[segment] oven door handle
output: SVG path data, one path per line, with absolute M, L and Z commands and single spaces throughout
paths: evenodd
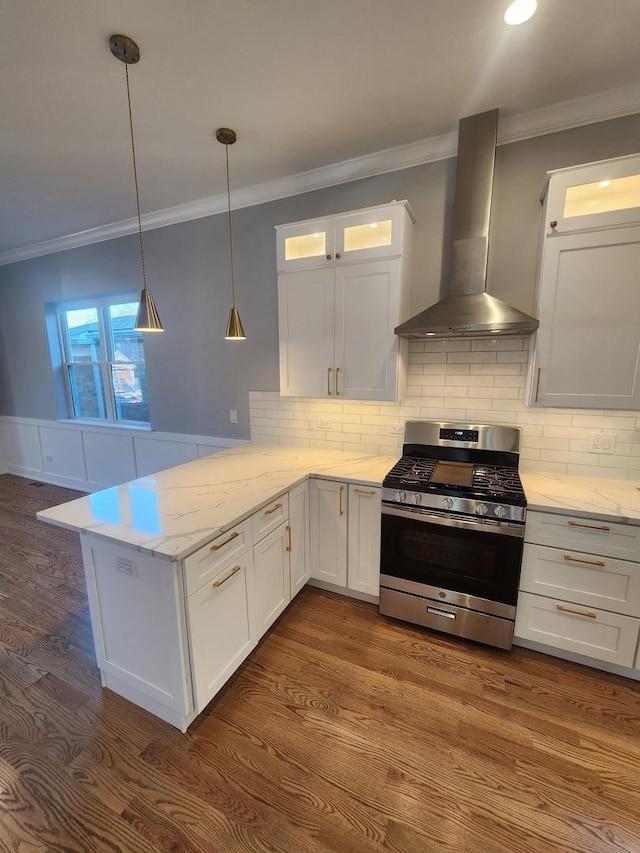
M 382 514 L 400 517 L 437 525 L 472 530 L 479 533 L 491 533 L 501 535 L 507 535 L 518 538 L 524 538 L 524 525 L 517 525 L 506 522 L 492 521 L 486 521 L 482 519 L 467 520 L 453 515 L 442 515 L 420 508 L 399 507 L 382 502 Z

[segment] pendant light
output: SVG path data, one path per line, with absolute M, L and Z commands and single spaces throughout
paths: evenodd
M 125 69 L 129 122 L 135 190 L 142 279 L 142 287 L 134 329 L 143 332 L 164 332 L 151 292 L 147 289 L 144 249 L 140 207 L 138 180 L 133 125 L 129 80 L 128 65 L 137 63 L 141 57 L 138 45 L 129 37 L 122 35 L 112 35 L 109 40 L 110 49 L 112 54 L 125 65 Z
M 225 338 L 227 340 L 245 340 L 246 337 L 235 301 L 235 283 L 232 234 L 229 165 L 229 157 L 228 150 L 230 145 L 236 142 L 237 136 L 234 130 L 227 128 L 219 128 L 216 132 L 217 141 L 225 146 L 226 164 L 227 198 L 230 266 L 231 280 L 232 301 Z

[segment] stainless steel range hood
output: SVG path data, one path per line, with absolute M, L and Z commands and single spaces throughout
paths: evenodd
M 395 333 L 402 337 L 413 339 L 531 334 L 539 325 L 538 320 L 485 292 L 487 267 L 489 229 L 497 134 L 498 109 L 462 119 L 459 124 L 459 133 L 453 220 L 453 244 L 451 272 L 447 296 L 396 328 Z

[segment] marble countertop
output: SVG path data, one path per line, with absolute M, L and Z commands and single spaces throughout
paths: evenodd
M 397 460 L 398 456 L 375 456 L 341 451 L 252 443 L 221 452 L 41 511 L 36 515 L 40 520 L 81 533 L 88 533 L 132 547 L 142 552 L 172 560 L 182 559 L 300 482 L 310 475 L 380 487 L 384 477 Z
M 521 472 L 521 478 L 527 499 L 528 511 L 537 510 L 565 514 L 578 514 L 591 518 L 640 525 L 640 482 L 624 481 L 555 474 L 532 472 Z
M 40 520 L 81 533 L 89 533 L 136 549 L 142 552 L 172 560 L 182 559 L 311 475 L 380 487 L 384 477 L 397 460 L 398 456 L 376 456 L 357 453 L 256 443 L 252 442 L 38 512 Z M 579 514 L 587 517 L 640 525 L 640 483 L 534 472 L 520 472 L 529 509 L 567 514 Z

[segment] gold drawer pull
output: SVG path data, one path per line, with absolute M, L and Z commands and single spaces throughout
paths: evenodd
M 597 619 L 597 614 L 593 612 L 584 612 L 569 608 L 564 606 L 560 604 L 556 604 L 556 609 L 559 611 L 568 613 L 576 615 L 593 619 Z
M 281 509 L 283 505 L 282 503 L 276 503 L 271 509 L 265 510 L 264 514 L 267 515 L 273 514 L 275 512 L 279 509 Z
M 366 490 L 355 487 L 354 490 L 355 493 L 364 495 L 371 496 L 375 495 L 375 490 Z
M 331 386 L 331 376 L 332 368 L 330 367 L 328 368 L 327 369 L 327 391 L 328 395 L 332 395 Z
M 212 582 L 212 587 L 217 588 L 221 586 L 228 580 L 236 573 L 241 570 L 242 567 L 239 565 L 234 565 L 225 576 Z
M 605 562 L 597 560 L 588 560 L 576 558 L 567 554 L 563 555 L 565 561 L 573 562 L 592 566 L 601 567 L 605 567 Z
M 216 551 L 222 548 L 228 544 L 240 535 L 237 531 L 231 534 L 223 543 L 211 545 L 210 550 L 212 551 Z
M 288 544 L 286 548 L 287 553 L 292 551 L 292 529 L 290 525 L 286 525 L 286 529 L 288 536 Z
M 567 521 L 568 525 L 574 527 L 590 529 L 603 531 L 608 532 L 610 531 L 610 527 L 605 525 L 594 525 L 581 523 L 573 521 Z

